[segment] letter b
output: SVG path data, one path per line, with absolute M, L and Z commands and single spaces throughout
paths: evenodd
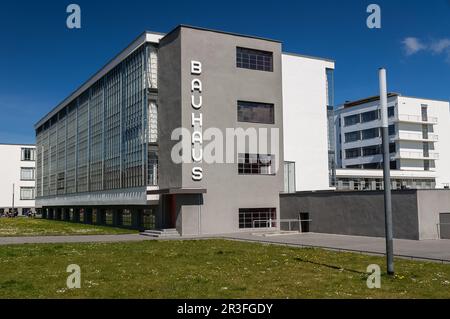
M 196 75 L 200 75 L 202 71 L 202 66 L 201 62 L 197 61 L 191 61 L 191 74 Z

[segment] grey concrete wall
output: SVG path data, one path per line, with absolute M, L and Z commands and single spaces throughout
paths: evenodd
M 419 219 L 419 230 L 420 228 L 419 237 L 421 239 L 439 239 L 438 225 L 440 216 L 438 215 L 441 213 L 450 213 L 450 190 L 441 189 L 439 190 L 417 190 L 418 197 Z M 445 228 L 442 238 L 447 237 L 446 230 Z
M 282 194 L 280 197 L 281 219 L 297 219 L 300 212 L 309 212 L 311 220 L 310 232 L 365 236 L 384 237 L 385 233 L 384 212 L 384 201 L 383 192 L 376 191 L 364 192 L 341 192 L 326 191 L 322 192 L 316 192 L 289 194 Z M 416 190 L 408 190 L 404 191 L 392 191 L 393 225 L 394 237 L 405 239 L 419 239 L 419 229 L 417 195 Z
M 158 127 L 159 152 L 158 167 L 159 171 L 158 184 L 159 188 L 176 188 L 181 187 L 182 168 L 180 164 L 175 164 L 171 159 L 171 151 L 176 142 L 171 140 L 172 131 L 176 128 L 181 126 L 181 115 L 182 111 L 181 92 L 181 42 L 178 31 L 175 31 L 168 35 L 161 40 L 158 52 Z
M 170 109 L 177 113 L 181 109 L 181 126 L 191 130 L 191 82 L 193 78 L 199 78 L 203 85 L 202 97 L 203 105 L 199 112 L 203 114 L 203 131 L 211 127 L 220 129 L 225 137 L 226 128 L 241 127 L 245 129 L 250 127 L 279 128 L 279 144 L 278 161 L 283 164 L 282 139 L 281 43 L 203 30 L 181 27 L 178 32 L 170 35 L 170 41 L 173 45 L 174 52 L 169 53 L 170 47 L 169 41 L 164 38 L 160 52 L 160 90 L 160 122 L 169 121 L 167 128 L 174 128 L 178 125 L 178 115 L 174 116 L 177 120 L 171 120 Z M 168 181 L 166 176 L 160 184 L 160 188 L 179 185 L 184 188 L 203 188 L 208 190 L 203 196 L 204 203 L 201 208 L 200 221 L 195 220 L 197 213 L 191 205 L 182 205 L 179 211 L 183 234 L 197 233 L 199 228 L 205 234 L 231 232 L 239 231 L 238 224 L 238 212 L 240 208 L 275 207 L 279 215 L 279 193 L 283 188 L 283 172 L 281 164 L 277 174 L 272 176 L 238 175 L 238 160 L 231 164 L 221 163 L 201 163 L 204 175 L 202 181 L 193 181 L 191 174 L 193 164 L 189 163 L 182 164 L 181 173 L 176 180 Z M 237 122 L 237 100 L 273 103 L 275 107 L 275 124 L 271 125 L 246 123 Z M 236 68 L 236 50 L 238 46 L 273 52 L 274 72 L 269 72 Z M 161 132 L 160 140 L 161 150 L 160 161 L 169 160 L 169 147 L 162 145 L 167 143 L 168 132 Z M 190 71 L 191 60 L 201 61 L 203 69 L 201 76 L 193 76 Z M 161 168 L 161 177 L 165 174 L 179 174 L 178 168 L 175 172 L 169 170 L 174 165 L 164 164 Z M 174 66 L 165 71 L 167 60 L 174 60 Z M 180 94 L 176 99 L 167 95 Z M 169 90 L 166 85 L 177 86 Z M 205 146 L 210 141 L 204 141 Z M 192 221 L 186 216 L 192 216 Z M 225 143 L 223 149 L 225 155 Z

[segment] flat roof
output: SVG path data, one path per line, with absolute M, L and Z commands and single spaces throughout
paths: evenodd
M 377 95 L 375 96 L 373 96 L 361 99 L 358 100 L 345 102 L 343 105 L 344 108 L 347 108 L 356 106 L 379 100 L 381 96 Z M 388 93 L 388 98 L 389 98 L 397 96 L 401 96 L 401 94 L 400 93 L 390 92 L 392 93 Z
M 184 24 L 180 24 L 173 29 L 164 36 L 166 36 L 170 35 L 172 33 L 181 28 L 186 28 L 198 30 L 224 34 L 229 35 L 240 37 L 250 38 L 255 39 L 273 42 L 280 43 L 281 43 L 281 41 L 257 36 L 243 34 L 231 32 L 224 31 L 213 29 L 200 27 Z
M 35 147 L 36 146 L 35 144 L 23 143 L 24 144 L 16 143 L 1 143 L 0 141 L 0 145 L 4 145 L 17 146 L 31 146 Z
M 315 56 L 299 54 L 290 52 L 282 52 L 283 55 L 287 55 L 294 56 L 311 59 L 318 60 L 320 60 L 328 62 L 335 63 L 335 60 L 328 58 L 319 57 Z
M 349 101 L 342 104 L 341 107 L 346 108 L 348 108 L 364 104 L 375 101 L 378 101 L 380 98 L 379 94 L 375 96 L 373 96 L 353 101 Z M 448 102 L 450 101 L 436 99 L 426 98 L 415 97 L 402 95 L 403 94 L 395 92 L 391 92 L 389 93 L 388 94 L 388 98 L 394 97 L 396 96 L 400 97 L 407 98 L 415 99 L 433 101 Z

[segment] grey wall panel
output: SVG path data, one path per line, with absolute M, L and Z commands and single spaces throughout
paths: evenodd
M 300 212 L 308 212 L 312 220 L 310 227 L 310 232 L 338 234 L 380 237 L 384 237 L 384 201 L 383 192 L 316 192 L 289 194 L 280 195 L 281 219 L 297 219 Z M 417 197 L 417 193 L 413 191 L 394 191 L 392 196 L 394 238 L 412 239 L 419 240 L 419 231 Z
M 450 190 L 440 189 L 435 190 L 418 190 L 419 221 L 420 235 L 420 239 L 439 239 L 439 227 L 441 213 L 450 213 Z M 444 235 L 445 237 L 446 230 L 447 225 L 444 229 Z

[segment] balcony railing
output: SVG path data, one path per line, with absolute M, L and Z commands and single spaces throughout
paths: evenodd
M 437 124 L 438 122 L 438 118 L 429 116 L 426 118 L 421 117 L 423 116 L 413 115 L 403 114 L 399 114 L 397 118 L 399 121 L 406 122 L 422 123 Z
M 400 151 L 395 154 L 395 158 L 412 159 L 432 159 L 436 160 L 439 159 L 439 153 L 435 152 L 428 152 L 430 153 L 426 154 L 425 155 L 423 151 Z
M 422 132 L 413 133 L 411 132 L 400 132 L 396 134 L 395 139 L 400 140 L 422 141 L 429 141 L 434 142 L 438 141 L 438 135 L 429 133 L 427 137 L 425 135 L 425 138 Z

